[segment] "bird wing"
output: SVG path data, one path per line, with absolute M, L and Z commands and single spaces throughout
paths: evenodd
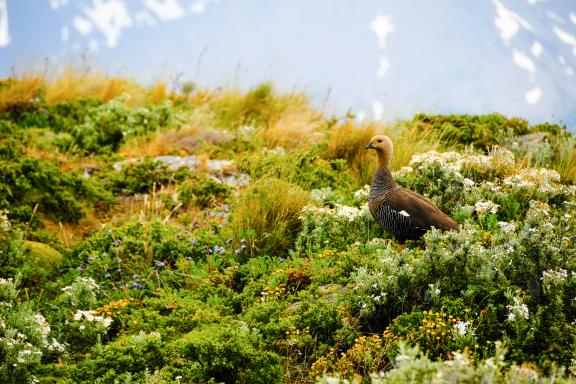
M 386 204 L 392 209 L 400 213 L 405 212 L 408 216 L 413 227 L 424 229 L 428 229 L 432 227 L 444 230 L 459 230 L 459 225 L 434 205 L 432 202 L 417 193 L 403 188 L 401 188 L 390 193 L 386 196 Z

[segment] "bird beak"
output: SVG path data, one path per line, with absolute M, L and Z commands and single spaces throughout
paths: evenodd
M 372 143 L 371 141 L 370 143 L 365 146 L 364 148 L 367 149 L 374 148 L 373 144 Z

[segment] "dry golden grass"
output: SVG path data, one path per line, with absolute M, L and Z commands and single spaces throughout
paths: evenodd
M 187 102 L 194 106 L 202 106 L 210 103 L 217 99 L 216 92 L 212 90 L 199 89 L 191 93 L 187 98 Z
M 45 90 L 45 82 L 41 76 L 33 75 L 26 75 L 18 79 L 5 79 L 0 82 L 0 110 L 4 110 L 11 105 L 15 105 L 24 103 L 28 103 L 33 99 L 40 96 Z
M 392 169 L 397 170 L 408 164 L 413 155 L 434 150 L 438 150 L 441 146 L 442 140 L 439 134 L 431 128 L 426 128 L 422 129 L 412 125 L 396 125 L 389 128 L 386 133 L 391 137 L 394 143 L 394 155 L 392 163 Z
M 73 67 L 69 67 L 60 73 L 47 75 L 28 74 L 3 80 L 0 83 L 0 110 L 12 105 L 27 103 L 36 98 L 42 96 L 45 101 L 50 104 L 72 100 L 87 98 L 101 100 L 106 102 L 121 95 L 127 95 L 129 105 L 142 105 L 148 103 L 160 103 L 168 99 L 178 98 L 176 94 L 169 92 L 165 82 L 161 82 L 147 89 L 133 81 L 124 78 L 104 75 L 98 71 L 93 71 L 88 69 L 82 70 Z
M 361 184 L 369 183 L 376 166 L 374 159 L 374 154 L 364 149 L 364 147 L 374 135 L 382 131 L 381 127 L 371 124 L 356 125 L 351 121 L 346 122 L 333 128 L 329 133 L 328 144 L 325 156 L 330 159 L 345 159 L 350 169 L 351 174 L 359 180 Z
M 98 99 L 106 102 L 122 94 L 127 94 L 135 97 L 144 93 L 144 89 L 134 82 L 122 78 L 105 76 L 96 71 L 92 72 L 88 71 L 81 72 L 72 68 L 67 68 L 63 73 L 52 79 L 51 78 L 45 79 L 46 89 L 45 99 L 49 104 L 81 98 L 89 98 Z
M 287 104 L 286 109 L 273 118 L 268 125 L 262 128 L 258 131 L 258 135 L 262 138 L 266 146 L 273 148 L 279 146 L 288 149 L 305 148 L 320 141 L 324 138 L 325 134 L 317 129 L 325 123 L 325 119 L 315 111 L 310 108 L 305 100 L 295 97 L 290 105 L 288 100 L 284 100 Z
M 163 102 L 168 99 L 170 95 L 167 88 L 167 84 L 164 82 L 160 82 L 148 89 L 147 101 L 151 103 L 158 104 Z
M 287 181 L 271 178 L 265 178 L 257 181 L 241 193 L 234 203 L 230 224 L 230 228 L 237 241 L 243 236 L 248 236 L 251 251 L 257 250 L 265 253 L 274 254 L 284 251 L 290 247 L 300 227 L 300 222 L 298 218 L 303 207 L 310 203 L 310 194 L 300 187 Z
M 151 139 L 140 137 L 136 137 L 124 143 L 119 150 L 120 155 L 124 157 L 154 157 L 168 155 L 185 156 L 193 153 L 195 148 L 193 144 L 194 138 L 203 132 L 204 128 L 195 125 L 179 129 L 173 129 L 157 134 Z
M 570 139 L 566 139 L 560 144 L 558 148 L 558 152 L 552 164 L 552 168 L 556 170 L 560 174 L 562 181 L 572 183 L 576 183 L 576 154 L 575 141 Z

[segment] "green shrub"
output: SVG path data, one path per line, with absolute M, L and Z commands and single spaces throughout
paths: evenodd
M 185 208 L 191 205 L 195 205 L 201 208 L 209 208 L 216 204 L 217 202 L 225 200 L 231 196 L 231 187 L 223 183 L 214 180 L 208 176 L 204 175 L 193 175 L 180 185 L 179 184 L 178 200 Z
M 147 158 L 143 161 L 139 161 L 122 166 L 121 172 L 111 171 L 103 175 L 104 180 L 107 185 L 114 193 L 128 195 L 132 195 L 138 193 L 151 193 L 154 189 L 158 191 L 161 188 L 181 182 L 191 174 L 185 166 L 175 170 L 170 169 L 169 165 L 163 162 Z
M 142 383 L 147 374 L 162 369 L 167 362 L 164 350 L 166 346 L 158 332 L 152 332 L 148 334 L 142 332 L 136 335 L 130 335 L 124 336 L 113 342 L 106 345 L 96 345 L 83 359 L 70 369 L 70 374 L 74 381 L 80 383 L 115 383 L 119 375 L 130 374 L 131 379 Z
M 171 343 L 169 347 L 178 358 L 179 373 L 184 381 L 202 383 L 214 382 L 237 383 L 282 383 L 282 370 L 281 361 L 278 355 L 259 349 L 259 336 L 245 326 L 235 329 L 219 325 L 213 325 L 200 328 Z
M 432 115 L 416 114 L 411 123 L 425 130 L 431 128 L 439 131 L 444 139 L 451 143 L 465 145 L 474 144 L 474 146 L 481 148 L 488 148 L 493 145 L 497 144 L 498 135 L 503 132 L 509 131 L 516 135 L 526 134 L 530 132 L 527 121 L 519 118 L 507 118 L 496 113 L 487 115 Z
M 113 197 L 107 192 L 94 179 L 87 179 L 78 172 L 64 172 L 56 163 L 49 161 L 42 161 L 26 158 L 13 162 L 6 162 L 0 161 L 0 183 L 6 187 L 0 189 L 0 208 L 10 209 L 13 222 L 29 222 L 33 217 L 33 213 L 36 209 L 40 213 L 45 214 L 56 221 L 77 223 L 85 214 L 82 202 L 105 208 L 114 202 Z

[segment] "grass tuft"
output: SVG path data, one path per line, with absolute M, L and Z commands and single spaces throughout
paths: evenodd
M 276 255 L 288 250 L 294 241 L 300 227 L 300 222 L 298 218 L 303 207 L 310 203 L 310 194 L 297 185 L 278 179 L 269 178 L 259 180 L 242 192 L 238 197 L 233 207 L 230 227 L 238 242 L 242 236 L 251 242 L 251 252 Z
M 10 106 L 30 103 L 35 99 L 41 96 L 45 90 L 45 84 L 42 77 L 34 75 L 27 75 L 17 79 L 10 78 L 0 81 L 0 111 L 6 110 Z

